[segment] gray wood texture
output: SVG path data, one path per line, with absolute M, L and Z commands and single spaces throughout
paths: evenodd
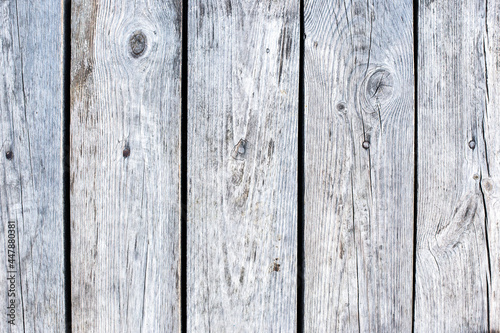
M 305 158 L 305 217 L 304 324 L 305 332 L 410 332 L 412 325 L 412 279 L 414 178 L 414 134 L 413 17 L 412 1 L 319 1 L 305 0 L 305 7 Z
M 177 332 L 180 328 L 180 252 L 179 229 L 180 221 L 179 188 L 180 130 L 181 1 L 144 1 L 74 0 L 72 4 L 71 97 L 71 236 L 72 318 L 73 332 Z
M 0 244 L 0 297 L 2 301 L 1 332 L 63 332 L 65 328 L 63 215 L 62 172 L 62 58 L 61 1 L 26 1 L 0 1 Z M 15 305 L 14 325 L 10 325 L 7 307 L 13 300 Z M 13 275 L 15 281 L 9 280 Z M 15 287 L 11 289 L 10 281 Z
M 484 67 L 484 80 L 486 91 L 486 97 L 484 113 L 484 126 L 480 126 L 484 133 L 481 180 L 481 188 L 484 199 L 487 220 L 486 220 L 489 256 L 488 265 L 490 277 L 488 292 L 489 292 L 489 327 L 491 332 L 500 332 L 500 130 L 500 42 L 500 0 L 489 0 L 485 8 L 485 26 L 481 31 L 484 37 L 482 41 L 484 45 L 483 51 Z M 486 161 L 486 169 L 484 163 Z
M 417 238 L 415 312 L 415 332 L 488 332 L 488 292 L 490 281 L 490 266 L 498 271 L 498 213 L 493 210 L 496 183 L 492 177 L 499 168 L 489 158 L 498 156 L 498 130 L 491 132 L 491 127 L 499 125 L 493 89 L 488 92 L 488 74 L 497 79 L 498 68 L 494 58 L 499 46 L 497 34 L 495 38 L 488 33 L 498 33 L 498 17 L 494 18 L 489 14 L 490 25 L 486 18 L 487 6 L 493 6 L 492 12 L 498 14 L 498 1 L 471 1 L 425 1 L 419 2 L 418 97 L 418 165 Z M 497 225 L 496 230 L 491 230 L 496 237 L 495 251 L 488 252 L 487 226 Z M 496 262 L 490 261 L 489 254 L 496 254 Z M 491 312 L 491 318 L 498 318 L 500 313 Z M 486 208 L 490 204 L 491 214 Z M 498 282 L 498 272 L 495 277 Z
M 299 44 L 299 1 L 282 0 L 269 2 L 200 0 L 190 2 L 188 16 L 188 185 L 187 232 L 187 332 L 293 332 L 296 328 L 297 249 L 297 180 L 298 122 Z

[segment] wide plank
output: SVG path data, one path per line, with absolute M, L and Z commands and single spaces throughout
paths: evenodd
M 418 36 L 418 169 L 417 229 L 415 309 L 415 332 L 488 332 L 488 287 L 490 278 L 488 253 L 487 216 L 485 208 L 485 196 L 489 181 L 488 158 L 490 154 L 495 155 L 495 140 L 490 136 L 491 141 L 485 140 L 485 127 L 494 124 L 494 117 L 488 121 L 487 115 L 496 111 L 487 109 L 488 97 L 485 49 L 499 43 L 491 38 L 487 45 L 486 0 L 442 1 L 420 0 L 418 6 L 419 31 Z
M 300 20 L 299 1 L 227 1 L 200 0 L 190 2 L 188 16 L 188 80 L 187 233 L 187 332 L 292 332 L 296 330 L 297 246 L 297 193 L 299 46 Z
M 414 196 L 414 135 L 413 14 L 412 1 L 319 1 L 305 0 L 304 17 L 305 28 L 304 81 L 305 190 L 304 199 L 304 332 L 411 332 L 412 316 Z
M 71 89 L 71 262 L 72 284 L 72 318 L 73 332 L 178 332 L 180 328 L 180 206 L 179 193 L 180 135 L 181 1 L 139 0 L 114 1 L 106 0 L 73 0 L 72 5 Z
M 62 139 L 62 116 L 63 112 L 62 89 L 62 22 L 61 1 L 0 1 L 0 199 L 0 267 L 0 297 L 2 301 L 2 319 L 0 325 L 0 332 L 65 332 L 64 245 Z

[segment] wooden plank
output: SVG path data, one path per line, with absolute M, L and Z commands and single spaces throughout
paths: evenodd
M 489 187 L 484 182 L 488 177 L 487 156 L 499 148 L 491 146 L 486 149 L 484 131 L 487 112 L 486 106 L 488 95 L 486 82 L 485 53 L 486 26 L 485 21 L 486 1 L 431 1 L 423 0 L 419 2 L 418 95 L 418 192 L 415 321 L 415 332 L 486 332 L 488 328 L 488 289 L 489 277 L 488 242 L 485 227 L 487 223 L 483 188 Z
M 0 1 L 0 214 L 0 275 L 2 309 L 1 332 L 40 332 L 44 331 L 63 332 L 65 328 L 63 216 L 62 167 L 62 61 L 61 1 Z
M 304 330 L 314 332 L 410 332 L 412 323 L 412 285 L 414 151 L 413 17 L 412 1 L 306 1 L 305 6 L 305 154 L 305 250 Z
M 179 203 L 180 123 L 181 1 L 145 1 L 73 0 L 72 7 L 71 132 L 71 252 L 73 332 L 175 332 L 180 330 L 179 235 L 180 207 Z
M 482 156 L 481 189 L 484 196 L 487 221 L 487 232 L 489 252 L 489 267 L 490 273 L 489 290 L 489 324 L 490 332 L 500 332 L 500 137 L 499 133 L 500 123 L 500 80 L 500 0 L 489 0 L 486 4 L 484 33 L 484 70 L 486 89 L 486 106 L 484 114 L 484 126 L 480 126 L 484 133 L 484 146 Z M 483 162 L 486 161 L 486 169 Z
M 188 178 L 187 235 L 187 332 L 291 332 L 296 329 L 297 223 L 298 88 L 299 76 L 299 1 L 280 0 L 271 2 L 198 0 L 190 5 L 188 16 Z

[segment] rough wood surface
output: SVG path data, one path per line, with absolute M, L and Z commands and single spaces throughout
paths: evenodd
M 180 87 L 181 1 L 145 1 L 73 0 L 72 6 L 71 120 L 71 252 L 73 332 L 178 332 L 180 324 L 179 289 L 179 235 Z
M 2 301 L 1 332 L 64 332 L 65 326 L 63 220 L 61 125 L 62 108 L 61 1 L 28 1 L 0 1 L 0 244 L 0 286 L 0 297 Z M 7 308 L 12 300 L 15 305 L 14 325 L 10 325 Z
M 413 14 L 411 1 L 317 1 L 305 0 L 305 185 L 305 311 L 304 325 L 306 332 L 410 332 L 412 323 L 412 285 L 414 144 Z
M 488 288 L 490 277 L 489 267 L 498 264 L 489 261 L 486 204 L 494 205 L 494 192 L 488 192 L 496 186 L 488 174 L 499 169 L 487 159 L 498 154 L 498 131 L 491 132 L 491 126 L 498 126 L 498 111 L 486 106 L 493 106 L 494 100 L 488 101 L 487 74 L 485 51 L 489 50 L 489 65 L 492 75 L 496 75 L 492 49 L 498 46 L 498 40 L 488 36 L 487 25 L 485 20 L 487 1 L 434 1 L 420 0 L 419 4 L 418 95 L 418 176 L 415 332 L 486 332 L 488 328 Z M 498 19 L 490 28 L 498 31 Z M 492 5 L 498 7 L 498 1 L 489 1 Z M 486 195 L 491 196 L 489 201 L 485 201 Z M 488 134 L 483 131 L 490 127 Z M 497 215 L 492 211 L 491 218 Z M 499 316 L 498 312 L 491 318 Z
M 500 0 L 489 0 L 486 5 L 485 12 L 484 41 L 484 78 L 486 87 L 486 107 L 484 115 L 484 126 L 480 126 L 484 133 L 484 142 L 481 175 L 481 188 L 486 207 L 488 245 L 489 249 L 489 267 L 491 280 L 489 284 L 489 326 L 491 332 L 500 332 L 500 130 L 500 54 Z M 484 163 L 486 161 L 486 169 Z
M 292 332 L 296 329 L 297 223 L 297 191 L 299 44 L 299 2 L 282 0 L 269 2 L 201 0 L 190 2 L 188 24 L 188 63 L 189 67 L 188 120 L 187 295 L 187 332 Z

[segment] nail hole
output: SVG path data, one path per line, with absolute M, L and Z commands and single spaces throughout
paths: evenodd
M 130 148 L 126 147 L 123 151 L 123 157 L 126 158 L 130 156 Z
M 270 49 L 268 47 L 266 50 L 266 53 L 270 53 Z
M 12 160 L 13 158 L 13 152 L 11 151 L 7 151 L 6 153 L 6 157 L 8 160 Z
M 362 147 L 365 149 L 368 149 L 370 147 L 370 143 L 369 141 L 365 141 L 362 143 Z

